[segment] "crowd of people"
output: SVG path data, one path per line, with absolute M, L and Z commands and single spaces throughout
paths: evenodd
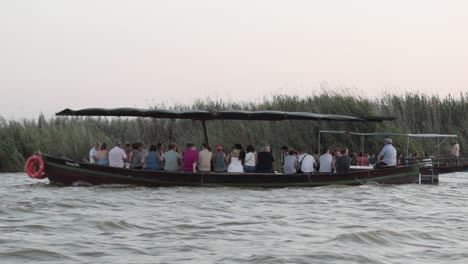
M 217 145 L 214 151 L 205 143 L 201 145 L 201 149 L 197 150 L 196 146 L 190 143 L 186 144 L 185 151 L 181 151 L 176 143 L 169 144 L 166 149 L 164 144 L 160 143 L 151 146 L 147 150 L 145 145 L 140 143 L 126 144 L 122 149 L 121 142 L 117 141 L 109 150 L 106 143 L 97 142 L 89 152 L 89 158 L 90 162 L 98 165 L 123 168 L 154 170 L 161 170 L 173 172 L 210 172 L 249 173 L 274 173 L 276 160 L 269 145 L 264 145 L 258 153 L 252 145 L 248 145 L 245 150 L 241 144 L 235 144 L 230 152 L 226 153 L 223 145 Z M 378 156 L 374 154 L 370 156 L 366 153 L 352 153 L 350 156 L 347 148 L 331 151 L 326 145 L 320 154 L 308 154 L 302 146 L 293 151 L 286 146 L 281 147 L 279 163 L 276 167 L 281 168 L 281 172 L 285 174 L 304 173 L 341 173 L 349 171 L 351 165 L 365 166 L 374 165 L 378 168 L 397 165 L 397 153 L 390 138 L 385 138 L 384 147 Z

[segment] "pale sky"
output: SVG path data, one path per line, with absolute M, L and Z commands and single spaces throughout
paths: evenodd
M 0 115 L 6 118 L 36 117 L 41 110 L 48 116 L 65 108 L 108 107 L 147 107 L 156 103 L 177 103 L 190 104 L 194 99 L 211 97 L 237 101 L 255 101 L 272 94 L 311 95 L 319 93 L 321 82 L 340 89 L 346 87 L 363 96 L 374 97 L 385 92 L 402 94 L 406 91 L 443 95 L 468 92 L 468 0 L 319 0 L 169 0 L 165 1 L 149 0 L 0 0 Z

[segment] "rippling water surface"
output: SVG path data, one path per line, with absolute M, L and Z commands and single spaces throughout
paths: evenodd
M 440 175 L 440 185 L 414 185 L 384 186 L 368 185 L 353 187 L 336 186 L 312 188 L 260 189 L 221 188 L 153 188 L 126 186 L 58 187 L 49 185 L 47 180 L 41 181 L 29 179 L 24 173 L 12 174 L 0 174 L 0 263 L 172 263 L 176 262 L 193 263 L 468 263 L 468 172 Z

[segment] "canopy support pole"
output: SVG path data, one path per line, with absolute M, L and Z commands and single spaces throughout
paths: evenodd
M 321 151 L 320 153 L 320 135 L 321 137 L 320 132 L 319 130 L 318 137 L 318 152 L 317 152 L 320 156 Z
M 361 154 L 364 155 L 364 135 L 362 135 L 361 138 Z
M 441 138 L 437 137 L 438 144 L 437 145 L 437 162 L 438 160 L 437 164 L 439 167 L 440 161 L 440 156 L 439 158 L 440 154 L 440 145 L 439 141 L 440 143 L 440 139 Z
M 409 144 L 410 138 L 408 135 L 407 140 L 407 146 L 406 153 L 406 157 L 409 157 Z
M 209 146 L 210 146 L 209 141 L 208 135 L 207 131 L 206 124 L 205 120 L 202 120 L 203 134 L 204 132 L 205 143 Z

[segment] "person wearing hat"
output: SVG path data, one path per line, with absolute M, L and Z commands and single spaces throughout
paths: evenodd
M 213 170 L 217 172 L 224 172 L 226 169 L 226 164 L 227 162 L 226 155 L 223 151 L 223 146 L 221 145 L 217 145 L 216 149 L 216 153 L 213 156 Z
M 396 166 L 397 164 L 397 152 L 395 148 L 393 147 L 392 143 L 392 139 L 388 138 L 384 138 L 384 146 L 381 151 L 377 161 L 376 168 L 381 168 L 387 166 Z

